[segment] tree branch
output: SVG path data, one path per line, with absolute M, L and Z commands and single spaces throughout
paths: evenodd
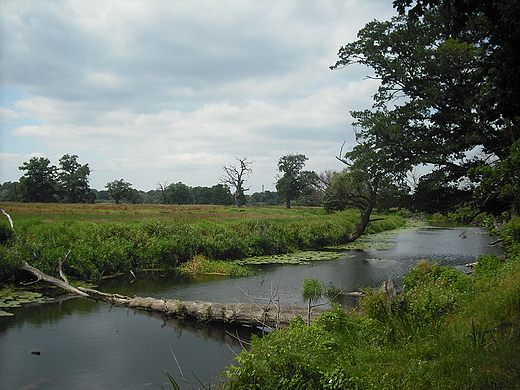
M 42 272 L 38 269 L 29 265 L 27 262 L 23 261 L 21 268 L 31 273 L 36 276 L 40 280 L 42 280 L 59 287 L 65 290 L 73 293 L 83 297 L 88 297 L 89 295 L 72 286 L 67 282 L 61 280 L 48 275 Z

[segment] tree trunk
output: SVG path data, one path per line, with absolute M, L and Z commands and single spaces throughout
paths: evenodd
M 293 306 L 279 306 L 272 304 L 238 303 L 225 303 L 227 304 L 199 301 L 192 301 L 170 300 L 150 298 L 135 297 L 133 298 L 107 298 L 108 301 L 131 308 L 156 312 L 160 312 L 172 317 L 189 318 L 205 322 L 214 322 L 228 324 L 246 325 L 251 326 L 277 328 L 289 326 L 291 321 L 297 317 L 308 318 L 313 321 L 326 310 L 322 308 L 311 308 L 310 311 L 305 307 Z
M 364 232 L 369 223 L 371 222 L 370 217 L 375 204 L 371 202 L 370 203 L 365 209 L 360 210 L 361 212 L 361 219 L 357 226 L 355 231 L 349 235 L 349 241 L 354 241 L 361 236 Z
M 82 297 L 88 297 L 92 294 L 105 301 L 134 309 L 160 312 L 169 316 L 180 318 L 188 318 L 200 321 L 274 328 L 287 327 L 295 317 L 308 318 L 311 322 L 326 310 L 319 308 L 307 308 L 296 306 L 283 306 L 272 304 L 238 303 L 230 303 L 226 304 L 209 302 L 171 300 L 137 297 L 131 298 L 123 295 L 106 293 L 91 289 L 71 286 L 61 270 L 62 260 L 58 267 L 63 280 L 55 278 L 46 274 L 24 262 L 22 268 L 30 272 L 38 278 Z

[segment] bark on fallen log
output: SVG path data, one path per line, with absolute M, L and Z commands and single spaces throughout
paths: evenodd
M 289 326 L 290 322 L 297 317 L 308 318 L 308 309 L 303 307 L 295 306 L 280 306 L 263 304 L 247 303 L 217 303 L 201 301 L 192 301 L 170 300 L 151 298 L 133 297 L 135 298 L 107 298 L 111 302 L 131 308 L 164 313 L 169 316 L 180 318 L 189 318 L 205 322 L 214 322 L 230 324 L 237 324 L 261 327 L 279 328 Z M 312 322 L 327 309 L 313 307 L 315 308 L 311 308 L 310 319 Z

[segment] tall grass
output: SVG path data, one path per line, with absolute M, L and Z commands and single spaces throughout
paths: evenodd
M 279 330 L 253 342 L 251 348 L 236 359 L 236 365 L 232 366 L 224 373 L 228 380 L 227 389 L 414 389 L 519 389 L 520 382 L 520 218 L 508 224 L 502 236 L 508 244 L 506 261 L 502 261 L 493 256 L 481 257 L 474 275 L 467 275 L 436 263 L 422 262 L 405 277 L 405 293 L 390 298 L 379 291 L 371 289 L 363 300 L 359 311 L 347 313 L 339 308 L 322 316 L 312 325 L 306 326 L 302 320 L 296 320 L 289 329 Z
M 68 220 L 49 222 L 47 217 L 15 220 L 17 237 L 6 236 L 0 244 L 0 284 L 11 283 L 19 279 L 22 274 L 17 270 L 21 261 L 25 261 L 51 275 L 56 275 L 56 263 L 71 251 L 63 270 L 73 278 L 84 280 L 97 280 L 101 277 L 134 270 L 177 267 L 198 255 L 214 260 L 233 260 L 247 257 L 285 253 L 345 243 L 348 236 L 357 219 L 357 214 L 350 212 L 328 215 L 317 209 L 288 210 L 284 215 L 282 209 L 271 210 L 267 209 L 255 209 L 255 216 L 263 213 L 264 217 L 257 218 L 244 209 L 240 209 L 250 217 L 219 220 L 206 220 L 203 216 L 190 222 L 183 220 L 134 219 L 127 222 L 94 222 L 86 220 Z M 373 229 L 395 228 L 405 223 L 401 217 L 391 217 L 386 221 L 379 221 Z M 8 232 L 9 228 L 0 223 L 1 231 Z M 237 210 L 228 213 L 241 213 Z

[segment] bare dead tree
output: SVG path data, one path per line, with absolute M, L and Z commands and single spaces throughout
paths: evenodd
M 235 157 L 239 164 L 231 164 L 227 166 L 222 166 L 225 173 L 220 179 L 221 183 L 228 185 L 235 188 L 235 207 L 241 207 L 245 202 L 245 191 L 249 191 L 250 187 L 246 188 L 243 187 L 247 177 L 251 174 L 252 170 L 252 165 L 253 161 L 248 161 L 247 158 L 248 157 L 240 158 Z
M 166 190 L 168 182 L 166 180 L 164 183 L 158 182 L 158 190 L 161 191 L 162 199 L 162 204 L 166 204 L 167 202 Z
M 335 171 L 328 169 L 327 170 L 320 172 L 318 175 L 319 180 L 322 187 L 325 188 L 329 186 L 331 184 L 332 178 L 336 172 L 337 171 Z

